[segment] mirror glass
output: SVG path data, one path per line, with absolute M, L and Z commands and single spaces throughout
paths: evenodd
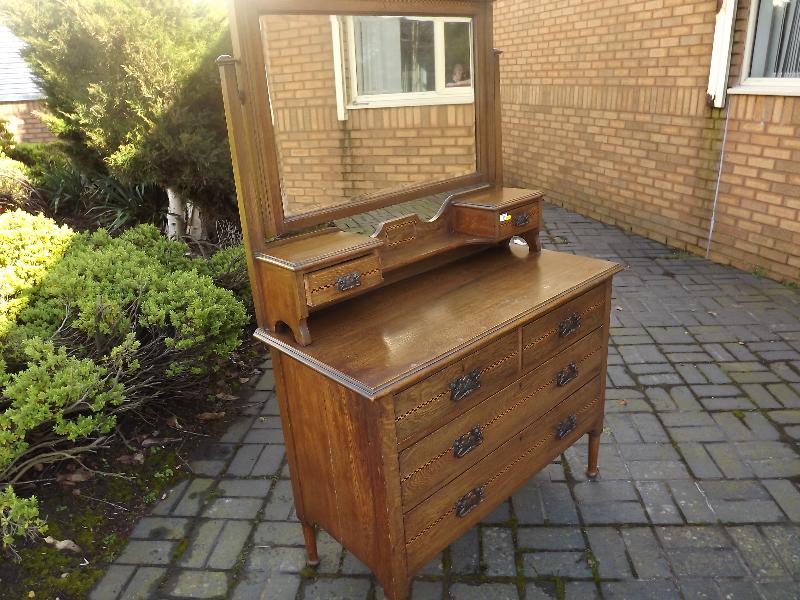
M 260 24 L 281 179 L 284 216 L 289 218 L 475 173 L 477 167 L 473 76 L 474 66 L 473 24 L 470 18 L 446 17 L 315 15 L 263 15 Z

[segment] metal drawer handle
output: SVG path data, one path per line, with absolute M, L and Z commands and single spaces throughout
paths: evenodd
M 484 439 L 480 426 L 476 426 L 465 434 L 456 439 L 453 443 L 453 452 L 456 459 L 462 458 L 483 443 Z
M 480 372 L 478 369 L 474 369 L 467 374 L 457 377 L 454 381 L 450 383 L 450 388 L 451 400 L 456 402 L 461 400 L 476 390 L 480 388 Z
M 563 439 L 577 427 L 577 419 L 575 415 L 571 415 L 556 426 L 556 439 L 559 440 Z
M 528 213 L 522 213 L 513 215 L 513 225 L 516 227 L 521 227 L 529 224 L 530 217 Z
M 568 337 L 574 333 L 580 328 L 581 322 L 581 315 L 578 313 L 573 313 L 559 323 L 559 336 L 562 338 Z
M 361 286 L 361 276 L 359 272 L 351 273 L 339 276 L 336 280 L 336 286 L 338 290 L 343 292 Z
M 484 492 L 482 487 L 477 487 L 472 490 L 460 498 L 455 505 L 455 512 L 457 517 L 462 518 L 466 516 L 474 510 L 484 499 Z
M 566 385 L 577 377 L 579 372 L 578 367 L 576 363 L 572 362 L 566 367 L 559 371 L 556 375 L 555 379 L 558 387 L 562 387 Z

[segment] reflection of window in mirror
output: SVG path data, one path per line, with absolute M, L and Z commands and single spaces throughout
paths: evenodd
M 341 74 L 349 73 L 349 108 L 469 103 L 474 99 L 471 73 L 473 68 L 471 19 L 465 18 L 437 17 L 388 17 L 357 16 L 346 18 L 347 46 L 346 67 Z

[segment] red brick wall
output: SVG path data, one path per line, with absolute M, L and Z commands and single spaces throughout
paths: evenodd
M 590 3 L 572 0 L 553 3 L 540 0 L 497 0 L 495 7 L 495 45 L 504 50 L 502 76 L 505 173 L 510 183 L 544 189 L 550 201 L 681 249 L 705 255 L 719 166 L 725 111 L 708 109 L 705 100 L 717 4 L 709 0 L 600 0 Z M 728 141 L 711 252 L 712 259 L 749 270 L 758 269 L 778 279 L 800 280 L 800 244 L 797 235 L 796 175 L 800 157 L 796 145 L 796 103 L 791 99 L 770 100 L 732 96 Z M 737 40 L 747 23 L 740 13 Z
M 18 142 L 47 142 L 55 139 L 49 130 L 36 113 L 45 111 L 44 105 L 38 101 L 22 101 L 24 102 L 0 103 L 0 119 L 7 121 L 7 126 Z

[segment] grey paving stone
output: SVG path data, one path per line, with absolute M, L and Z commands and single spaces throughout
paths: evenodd
M 780 561 L 770 547 L 768 542 L 764 538 L 756 526 L 728 527 L 728 533 L 734 541 L 741 555 L 755 577 L 761 579 L 767 577 L 784 577 L 788 575 L 786 571 L 781 565 Z
M 221 436 L 220 441 L 226 443 L 240 443 L 252 426 L 255 419 L 252 417 L 239 417 L 230 425 L 225 433 Z
M 759 582 L 756 587 L 766 600 L 795 600 L 800 597 L 800 583 L 794 582 L 778 581 L 780 582 Z
M 696 477 L 701 479 L 720 478 L 723 476 L 716 464 L 707 451 L 704 445 L 696 442 L 684 442 L 677 445 L 692 474 Z
M 232 595 L 232 600 L 295 600 L 302 579 L 297 575 L 277 573 L 271 574 L 260 571 L 243 571 Z
M 600 598 L 599 592 L 596 584 L 592 582 L 572 581 L 566 581 L 564 588 L 564 594 L 565 600 L 599 600 Z
M 175 516 L 185 516 L 190 517 L 198 515 L 207 496 L 214 484 L 214 479 L 196 478 L 191 481 L 180 500 L 169 513 Z
M 211 599 L 224 598 L 226 594 L 228 586 L 228 579 L 225 573 L 208 571 L 203 571 L 183 570 L 177 574 L 175 581 L 170 587 L 172 596 L 183 598 Z
M 204 516 L 208 518 L 237 519 L 254 519 L 261 508 L 263 501 L 258 498 L 238 498 L 222 497 L 211 502 L 204 512 Z
M 250 475 L 254 477 L 260 477 L 274 475 L 279 469 L 284 457 L 284 446 L 277 444 L 266 444 L 263 449 L 251 471 Z
M 647 518 L 633 486 L 630 482 L 614 482 L 596 481 L 576 484 L 574 489 L 578 503 L 579 509 L 586 523 L 596 524 L 647 523 Z
M 410 600 L 441 600 L 444 594 L 444 582 L 422 581 L 417 580 L 412 583 Z M 376 600 L 387 600 L 383 590 L 378 586 L 376 590 Z
M 671 495 L 666 483 L 654 481 L 638 481 L 636 486 L 641 496 L 648 515 L 652 523 L 657 524 L 678 524 L 683 522 L 680 512 Z
M 689 479 L 689 474 L 682 462 L 675 460 L 669 460 L 665 461 L 630 461 L 628 465 L 632 477 L 636 480 L 662 480 Z
M 586 553 L 582 551 L 543 551 L 541 552 L 527 553 L 523 555 L 524 572 L 526 577 L 557 577 L 580 578 L 591 578 L 592 574 Z
M 242 445 L 237 451 L 235 456 L 228 467 L 227 472 L 228 475 L 238 477 L 245 477 L 250 475 L 263 449 L 262 445 L 249 445 Z
M 483 562 L 486 568 L 486 575 L 490 577 L 505 576 L 511 577 L 516 575 L 514 546 L 511 529 L 504 527 L 482 527 L 482 540 Z
M 271 545 L 304 546 L 304 539 L 300 523 L 277 521 L 279 522 L 263 522 L 258 525 L 253 536 L 253 542 L 257 545 Z
M 242 521 L 232 521 L 226 522 L 208 559 L 206 565 L 208 568 L 220 570 L 231 570 L 237 562 L 241 552 L 252 530 L 253 526 L 252 522 Z
M 794 522 L 800 522 L 800 494 L 795 486 L 791 481 L 785 480 L 763 480 L 762 483 L 790 520 Z
M 606 579 L 626 579 L 632 576 L 626 552 L 626 546 L 619 531 L 613 528 L 601 527 L 589 527 L 586 531 L 592 551 L 594 555 L 600 577 Z
M 669 560 L 677 577 L 741 577 L 746 575 L 747 571 L 740 561 L 737 554 L 731 549 L 719 548 L 698 550 L 688 549 L 680 549 L 668 550 Z
M 537 526 L 533 527 L 519 527 L 517 531 L 518 546 L 523 549 L 538 550 L 583 550 L 586 546 L 586 542 L 580 529 L 576 527 L 548 527 Z
M 490 597 L 493 600 L 518 600 L 519 597 L 516 586 L 511 584 L 493 583 L 476 584 L 456 583 L 449 588 L 449 596 L 450 600 L 485 600 Z
M 270 481 L 261 479 L 222 479 L 218 486 L 219 491 L 222 496 L 231 497 L 246 497 L 265 498 L 269 490 L 271 483 Z
M 306 554 L 304 548 L 288 547 L 275 547 L 264 546 L 260 547 L 254 547 L 251 551 L 245 563 L 245 570 L 252 570 L 265 571 L 271 573 L 299 573 L 306 565 Z
M 151 512 L 152 515 L 168 515 L 173 510 L 175 506 L 182 497 L 189 485 L 190 481 L 188 480 L 183 480 L 166 493 L 164 498 L 158 502 Z
M 210 555 L 227 521 L 221 519 L 202 521 L 194 532 L 183 554 L 179 560 L 179 564 L 184 567 L 197 569 L 205 566 Z
M 138 522 L 131 534 L 131 539 L 166 540 L 179 540 L 185 537 L 191 522 L 188 518 L 168 517 L 146 517 Z
M 164 565 L 169 564 L 175 546 L 175 542 L 166 541 L 132 540 L 128 544 L 117 559 L 116 563 L 123 564 L 150 565 Z
M 267 369 L 263 374 L 258 380 L 255 386 L 255 390 L 274 390 L 275 386 L 274 374 L 272 369 Z
M 344 556 L 341 565 L 340 572 L 344 575 L 369 575 L 370 571 L 368 567 L 351 553 L 344 551 Z
M 153 596 L 160 583 L 168 571 L 164 568 L 152 567 L 141 567 L 138 568 L 121 595 L 119 600 L 150 600 Z
M 293 498 L 290 480 L 281 480 L 276 482 L 271 491 L 263 512 L 263 520 L 286 520 L 293 511 Z
M 451 568 L 451 572 L 457 575 L 477 575 L 480 570 L 480 549 L 477 528 L 472 528 L 463 535 L 450 546 Z
M 775 552 L 781 560 L 784 566 L 794 578 L 800 578 L 800 534 L 796 525 L 772 525 L 768 526 L 764 526 L 761 530 Z
M 370 589 L 370 582 L 365 579 L 360 579 L 343 577 L 332 579 L 319 579 L 312 581 L 306 583 L 303 590 L 304 598 L 318 600 L 366 600 L 368 594 Z
M 640 581 L 606 582 L 601 583 L 601 587 L 603 596 L 606 600 L 669 600 L 681 598 L 680 593 L 674 583 L 670 581 L 661 580 L 659 581 Z
M 136 566 L 122 565 L 116 564 L 110 566 L 96 587 L 92 590 L 88 596 L 89 600 L 112 600 L 118 597 L 133 574 L 136 570 Z
M 672 574 L 670 567 L 654 533 L 650 528 L 636 527 L 621 530 L 621 534 L 634 568 L 636 577 L 640 579 L 671 578 Z

